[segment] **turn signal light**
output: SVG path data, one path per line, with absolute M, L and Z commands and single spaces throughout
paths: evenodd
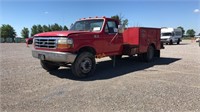
M 71 47 L 71 45 L 67 44 L 58 44 L 57 47 L 59 49 L 67 49 Z

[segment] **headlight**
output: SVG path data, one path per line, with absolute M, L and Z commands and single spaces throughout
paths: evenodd
M 73 47 L 73 39 L 69 38 L 59 38 L 57 42 L 58 42 L 58 46 L 56 46 L 60 49 L 64 49 Z
M 73 43 L 73 39 L 69 38 L 67 39 L 67 43 L 72 45 Z

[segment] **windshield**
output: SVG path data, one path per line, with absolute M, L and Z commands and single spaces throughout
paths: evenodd
M 86 20 L 78 21 L 72 26 L 70 30 L 75 31 L 90 31 L 97 32 L 101 31 L 103 23 L 103 19 L 95 19 L 93 20 Z
M 172 36 L 172 33 L 162 33 L 162 36 Z

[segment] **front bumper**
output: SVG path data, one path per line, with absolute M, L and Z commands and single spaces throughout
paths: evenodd
M 161 39 L 161 42 L 164 43 L 169 43 L 170 41 L 170 39 Z
M 71 53 L 61 52 L 50 51 L 36 50 L 32 50 L 32 56 L 41 60 L 45 60 L 55 62 L 60 62 L 73 63 L 76 58 L 77 55 Z

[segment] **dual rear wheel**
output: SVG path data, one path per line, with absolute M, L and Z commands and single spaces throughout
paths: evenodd
M 148 48 L 147 52 L 145 53 L 138 54 L 139 59 L 142 61 L 148 62 L 152 61 L 155 57 L 159 58 L 160 56 L 160 50 L 156 50 L 151 44 Z

